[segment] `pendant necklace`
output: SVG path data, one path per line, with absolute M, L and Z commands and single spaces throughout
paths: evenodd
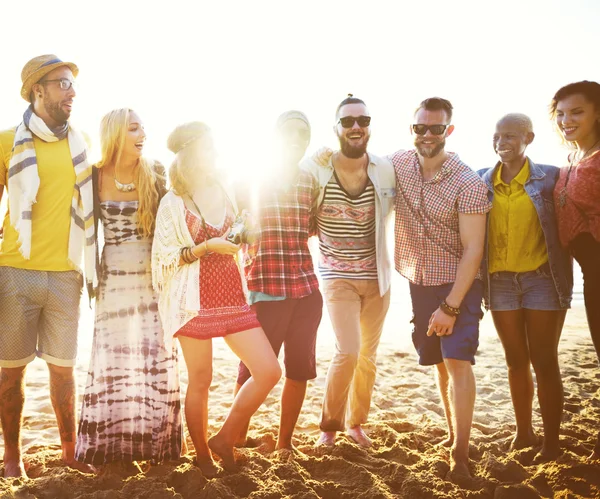
M 136 190 L 136 186 L 134 181 L 125 184 L 118 181 L 117 176 L 117 168 L 115 164 L 114 179 L 114 181 L 116 189 L 121 192 L 126 192 L 124 193 L 132 192 Z
M 566 204 L 567 198 L 567 187 L 572 170 L 575 165 L 576 168 L 575 159 L 575 154 L 569 159 L 569 167 L 565 181 L 564 185 L 561 189 L 559 195 L 559 205 L 562 209 Z M 580 159 L 577 163 L 578 164 L 586 158 L 591 151 L 593 151 L 594 147 L 600 143 L 600 139 L 598 139 L 585 153 Z

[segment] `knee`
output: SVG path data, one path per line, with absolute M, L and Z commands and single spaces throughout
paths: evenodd
M 376 352 L 370 351 L 361 351 L 361 352 L 358 358 L 358 362 L 362 369 L 376 370 L 376 361 L 377 357 Z
M 4 381 L 12 383 L 16 381 L 23 381 L 25 376 L 26 366 L 11 368 L 0 368 L 0 384 Z
M 200 392 L 208 392 L 212 382 L 212 369 L 196 369 L 188 372 L 189 380 L 189 386 L 193 391 Z
M 358 352 L 356 353 L 353 352 L 349 353 L 336 352 L 333 359 L 332 363 L 339 367 L 346 368 L 354 370 L 358 364 L 359 354 Z
M 74 368 L 70 366 L 68 367 L 60 366 L 48 363 L 48 367 L 51 378 L 52 377 L 63 379 L 68 379 L 74 377 Z
M 371 360 L 369 361 L 375 362 L 376 360 L 378 347 L 379 345 L 379 340 L 375 343 L 368 343 L 366 342 L 361 345 L 359 352 L 359 358 L 364 359 Z
M 252 374 L 256 382 L 262 385 L 267 386 L 271 388 L 279 381 L 282 375 L 282 370 L 280 365 L 276 357 L 273 357 L 271 360 L 261 365 L 257 372 Z
M 470 361 L 462 360 L 448 358 L 444 360 L 444 364 L 447 370 L 449 377 L 453 379 L 460 378 L 465 376 L 469 376 L 473 374 L 472 367 Z
M 530 360 L 529 356 L 521 352 L 512 352 L 506 351 L 505 356 L 507 367 L 510 371 L 517 371 L 531 368 L 530 367 Z
M 532 364 L 535 372 L 538 377 L 542 376 L 546 376 L 560 373 L 557 355 L 551 353 L 547 353 L 543 355 L 538 355 L 532 356 Z
M 255 379 L 260 383 L 271 388 L 277 384 L 280 379 L 282 375 L 282 370 L 277 359 L 273 362 L 269 363 L 269 365 L 261 368 L 260 372 Z

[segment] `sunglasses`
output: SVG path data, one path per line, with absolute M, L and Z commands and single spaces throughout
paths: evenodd
M 356 122 L 359 126 L 363 128 L 369 126 L 371 121 L 371 117 L 362 115 L 358 117 L 349 116 L 340 118 L 338 122 L 342 125 L 343 128 L 352 128 Z
M 412 127 L 413 132 L 418 135 L 425 135 L 429 129 L 433 135 L 439 135 L 443 134 L 449 125 L 439 124 L 433 125 L 417 124 L 413 124 Z
M 75 82 L 69 79 L 65 78 L 60 78 L 62 79 L 53 79 L 43 80 L 39 83 L 43 84 L 51 82 L 58 82 L 61 90 L 67 90 L 74 86 Z

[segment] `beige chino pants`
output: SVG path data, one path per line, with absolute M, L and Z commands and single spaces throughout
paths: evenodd
M 376 373 L 376 354 L 390 300 L 390 291 L 380 297 L 378 280 L 329 279 L 323 281 L 324 297 L 336 338 L 336 351 L 328 370 L 321 422 L 320 427 L 322 431 L 343 431 L 348 427 L 364 424 L 367 420 Z

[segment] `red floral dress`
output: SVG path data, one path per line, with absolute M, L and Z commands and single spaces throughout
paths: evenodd
M 215 253 L 211 253 L 200 258 L 200 310 L 197 316 L 180 328 L 175 336 L 184 336 L 199 339 L 207 339 L 224 336 L 261 326 L 256 316 L 247 303 L 242 286 L 241 276 L 234 256 Z M 205 240 L 223 235 L 229 229 L 235 217 L 228 212 L 221 227 L 215 227 L 206 222 L 206 233 L 201 219 L 186 208 L 186 223 L 194 242 L 198 244 Z

